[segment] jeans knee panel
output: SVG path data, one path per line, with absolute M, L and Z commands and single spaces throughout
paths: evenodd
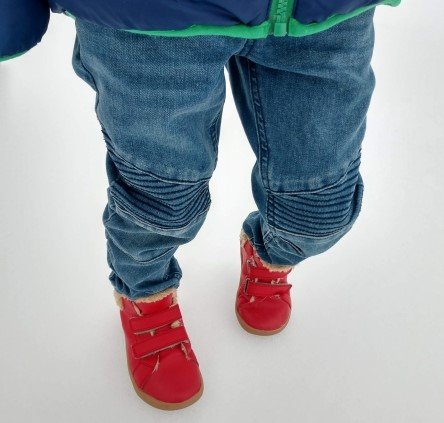
M 314 191 L 295 193 L 281 193 L 269 192 L 267 198 L 267 212 L 269 225 L 280 232 L 307 238 L 326 239 L 333 237 L 343 232 L 352 225 L 360 210 L 363 193 L 363 186 L 362 179 L 359 173 L 359 164 L 355 164 L 336 184 Z
M 206 215 L 211 203 L 208 180 L 204 179 L 194 182 L 181 182 L 164 179 L 135 167 L 113 155 L 109 151 L 117 171 L 118 175 L 109 188 L 109 197 L 116 210 L 130 218 L 140 225 L 155 229 L 167 231 L 186 231 L 190 226 L 194 226 L 202 215 Z

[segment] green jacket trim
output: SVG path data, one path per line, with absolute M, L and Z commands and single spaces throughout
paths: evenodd
M 147 30 L 127 29 L 123 30 L 133 33 L 147 35 L 153 35 L 171 37 L 183 37 L 201 35 L 216 35 L 245 38 L 264 38 L 271 34 L 278 36 L 282 36 L 286 35 L 300 37 L 314 34 L 330 28 L 335 25 L 380 5 L 398 6 L 402 0 L 383 0 L 373 5 L 361 7 L 347 14 L 333 15 L 323 22 L 310 24 L 302 24 L 294 18 L 289 17 L 294 0 L 287 2 L 287 10 L 279 11 L 280 15 L 277 15 L 278 11 L 279 2 L 275 0 L 271 7 L 270 18 L 260 25 L 254 26 L 249 26 L 241 24 L 229 26 L 219 26 L 193 25 L 185 29 L 179 30 Z
M 187 28 L 179 30 L 139 30 L 135 29 L 123 30 L 125 31 L 138 34 L 171 37 L 182 37 L 204 35 L 215 35 L 245 38 L 264 38 L 269 34 L 270 22 L 265 20 L 261 25 L 253 26 L 249 26 L 241 24 L 229 26 L 193 25 Z
M 13 59 L 22 55 L 26 53 L 28 51 L 21 51 L 23 52 L 16 53 L 12 55 L 6 56 L 1 56 L 0 58 L 0 62 L 6 61 L 12 59 Z

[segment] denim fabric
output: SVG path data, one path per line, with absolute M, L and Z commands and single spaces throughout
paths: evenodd
M 366 115 L 375 82 L 370 64 L 374 42 L 373 10 L 371 10 L 321 33 L 302 38 L 276 37 L 254 40 L 217 36 L 200 36 L 184 38 L 139 35 L 104 27 L 78 19 L 73 64 L 76 73 L 96 91 L 96 111 L 107 147 L 108 201 L 103 217 L 106 232 L 111 281 L 116 290 L 134 299 L 179 285 L 181 270 L 174 254 L 179 246 L 193 239 L 202 225 L 210 205 L 209 180 L 216 166 L 218 140 L 225 94 L 224 66 L 228 71 L 237 108 L 257 161 L 252 170 L 252 189 L 257 208 L 246 217 L 243 227 L 262 259 L 271 264 L 294 265 L 333 246 L 351 227 L 359 214 L 364 186 L 359 171 L 361 144 L 365 131 Z

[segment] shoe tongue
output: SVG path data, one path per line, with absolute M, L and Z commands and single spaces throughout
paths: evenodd
M 170 307 L 173 303 L 173 293 L 172 293 L 156 301 L 148 302 L 139 301 L 135 303 L 141 312 L 142 314 L 146 315 L 158 312 L 162 310 Z

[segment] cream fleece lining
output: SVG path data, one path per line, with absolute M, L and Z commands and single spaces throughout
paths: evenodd
M 265 268 L 273 272 L 287 272 L 293 269 L 294 266 L 280 265 L 276 265 L 268 263 L 262 260 L 257 253 L 255 248 L 254 248 L 253 244 L 249 239 L 242 227 L 240 235 L 240 239 L 241 247 L 244 245 L 247 240 L 248 240 L 253 247 L 253 251 L 256 258 L 257 257 Z
M 152 295 L 136 299 L 137 300 L 131 300 L 124 295 L 114 290 L 114 295 L 116 302 L 120 309 L 123 309 L 122 297 L 130 301 L 138 303 L 140 302 L 149 303 L 158 301 L 162 299 L 171 294 L 173 294 L 173 304 L 177 304 L 177 292 L 176 288 L 168 288 L 168 289 Z

